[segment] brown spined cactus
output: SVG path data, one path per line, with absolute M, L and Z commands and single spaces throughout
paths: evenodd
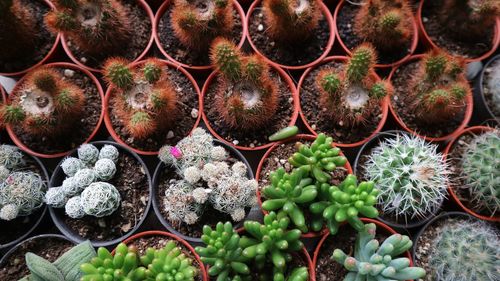
M 175 0 L 172 14 L 171 23 L 176 36 L 185 47 L 196 50 L 208 50 L 212 41 L 219 36 L 225 36 L 229 35 L 233 27 L 233 6 L 230 0 Z
M 174 123 L 177 117 L 177 94 L 168 77 L 164 64 L 159 60 L 151 58 L 146 60 L 138 66 L 134 67 L 129 66 L 127 61 L 119 58 L 113 58 L 106 61 L 104 68 L 104 74 L 107 82 L 114 87 L 115 92 L 114 107 L 118 116 L 124 123 L 125 128 L 134 138 L 143 139 L 149 137 L 155 133 L 174 126 Z
M 387 95 L 391 94 L 393 90 L 391 84 L 386 81 L 379 81 L 374 71 L 374 66 L 376 59 L 375 51 L 371 45 L 365 43 L 355 49 L 351 57 L 342 69 L 324 68 L 316 75 L 316 85 L 320 92 L 320 104 L 326 109 L 325 114 L 336 124 L 347 127 L 352 127 L 357 126 L 365 122 L 375 108 L 380 106 L 380 100 Z
M 412 39 L 413 31 L 412 20 L 413 16 L 410 6 L 407 0 L 370 0 L 361 6 L 355 19 L 354 30 L 357 36 L 368 42 L 372 43 L 379 51 L 388 51 L 404 47 L 407 42 Z
M 113 53 L 129 44 L 132 36 L 131 24 L 126 10 L 119 0 L 56 0 L 52 2 L 56 5 L 56 10 L 50 12 L 46 15 L 45 20 L 49 28 L 54 32 L 60 32 L 68 36 L 77 47 L 83 51 L 90 54 Z
M 0 0 L 0 61 L 10 61 L 16 58 L 18 58 L 34 50 L 35 46 L 35 38 L 37 33 L 39 32 L 34 15 L 31 14 L 29 9 L 24 5 L 22 1 L 16 0 Z
M 17 88 L 10 96 L 10 103 L 3 105 L 0 109 L 0 119 L 7 124 L 20 125 L 28 133 L 34 135 L 42 135 L 50 137 L 63 135 L 74 126 L 74 121 L 78 119 L 81 115 L 85 97 L 83 90 L 68 80 L 64 80 L 61 74 L 55 70 L 47 67 L 43 67 L 33 71 L 27 75 L 22 87 Z
M 312 31 L 318 27 L 319 20 L 321 16 L 321 0 L 263 0 L 264 16 L 267 24 L 270 37 L 277 41 L 296 45 L 308 40 L 313 33 Z

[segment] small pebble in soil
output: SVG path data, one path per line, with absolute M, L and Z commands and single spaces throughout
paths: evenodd
M 193 118 L 197 118 L 198 116 L 198 110 L 194 108 L 193 108 L 191 112 L 191 117 Z
M 65 69 L 64 72 L 64 76 L 70 78 L 74 76 L 75 72 L 73 70 L 69 69 Z
M 83 57 L 82 56 L 80 60 L 82 63 L 86 63 L 87 62 L 87 58 Z
M 237 140 L 233 140 L 233 144 L 236 145 L 240 144 L 239 143 L 239 141 Z
M 166 135 L 167 139 L 175 138 L 173 137 L 175 136 L 173 131 L 168 131 L 167 136 Z
M 259 32 L 260 31 L 263 31 L 264 28 L 262 24 L 259 24 L 257 28 Z

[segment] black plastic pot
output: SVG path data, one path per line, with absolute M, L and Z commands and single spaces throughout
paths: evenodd
M 485 65 L 482 70 L 479 76 L 479 79 L 476 79 L 475 89 L 473 97 L 474 99 L 474 114 L 476 118 L 481 117 L 481 120 L 485 120 L 490 121 L 494 124 L 500 124 L 500 116 L 495 116 L 489 107 L 485 99 L 483 90 L 483 86 L 485 71 L 490 65 L 496 61 L 500 61 L 500 53 L 490 59 Z
M 163 216 L 160 210 L 162 206 L 160 201 L 156 194 L 161 176 L 167 168 L 163 162 L 160 162 L 157 166 L 154 173 L 153 180 L 153 192 L 152 190 L 153 197 L 152 202 L 154 211 L 158 219 L 165 228 L 171 233 L 183 239 L 192 243 L 197 243 L 201 244 L 202 242 L 201 238 L 197 237 L 193 237 L 187 236 L 181 233 L 174 228 Z M 251 167 L 247 160 L 243 155 L 243 154 L 233 147 L 228 145 L 221 141 L 214 139 L 214 144 L 224 147 L 234 158 L 244 163 L 247 167 L 247 175 L 249 179 L 254 179 L 254 175 L 252 171 Z M 234 228 L 237 229 L 241 227 L 245 219 L 240 222 L 234 225 Z M 246 215 L 250 214 L 249 213 L 249 209 Z M 202 221 L 197 223 L 203 223 Z
M 142 166 L 147 178 L 148 182 L 149 196 L 147 205 L 142 217 L 136 225 L 124 235 L 115 239 L 107 241 L 97 240 L 90 240 L 94 247 L 108 247 L 117 244 L 131 236 L 139 229 L 146 219 L 150 209 L 152 198 L 152 188 L 150 175 L 146 165 L 142 159 L 134 152 L 124 146 L 111 141 L 97 141 L 89 143 L 99 148 L 107 144 L 117 147 L 121 153 L 126 153 L 135 158 Z M 80 243 L 87 240 L 87 238 L 81 237 L 65 224 L 62 218 L 65 214 L 64 208 L 53 208 L 49 206 L 48 209 L 56 227 L 67 237 L 73 241 Z M 49 188 L 56 187 L 61 185 L 66 176 L 62 170 L 61 166 L 62 160 L 57 166 L 51 178 Z M 74 149 L 68 156 L 77 157 L 77 149 Z
M 359 169 L 358 165 L 360 160 L 363 155 L 367 154 L 369 150 L 375 147 L 382 141 L 385 139 L 392 138 L 399 134 L 404 134 L 409 135 L 409 133 L 404 131 L 396 130 L 391 130 L 385 131 L 379 133 L 362 146 L 359 151 L 356 157 L 353 168 L 354 174 L 360 179 Z M 410 223 L 401 223 L 387 220 L 381 216 L 378 217 L 378 221 L 379 220 L 393 228 L 400 230 L 405 230 L 410 229 L 417 228 L 425 224 L 434 217 L 439 212 L 439 208 L 435 213 L 431 214 L 426 218 L 421 220 L 409 222 Z

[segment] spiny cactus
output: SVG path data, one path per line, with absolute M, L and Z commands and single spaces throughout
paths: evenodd
M 112 185 L 108 183 L 104 182 L 96 182 L 89 185 L 81 194 L 81 205 L 83 210 L 85 214 L 97 217 L 102 217 L 107 216 L 111 214 L 119 208 L 121 200 L 121 197 L 117 189 Z
M 9 170 L 16 169 L 20 167 L 24 162 L 23 158 L 23 154 L 17 147 L 12 145 L 11 145 L 4 144 L 0 145 L 0 166 L 2 166 Z
M 176 36 L 185 47 L 199 51 L 208 50 L 210 44 L 216 37 L 229 35 L 233 27 L 233 6 L 231 0 L 175 0 L 172 12 L 171 23 Z
M 319 20 L 321 16 L 321 1 L 317 0 L 302 0 L 298 1 L 280 0 L 265 0 L 262 2 L 264 15 L 268 28 L 269 35 L 275 40 L 284 43 L 288 43 L 296 45 L 305 41 L 311 37 L 312 31 L 318 27 Z
M 483 133 L 474 137 L 472 141 L 467 145 L 465 150 L 462 155 L 460 165 L 461 172 L 460 177 L 465 181 L 465 187 L 469 192 L 474 203 L 474 207 L 480 210 L 487 210 L 493 217 L 500 209 L 500 130 L 496 129 L 492 131 Z
M 160 60 L 151 58 L 144 61 L 141 67 L 135 67 L 127 66 L 127 62 L 122 59 L 113 58 L 106 61 L 104 68 L 104 75 L 109 84 L 115 86 L 116 96 L 114 106 L 117 116 L 122 120 L 127 131 L 135 138 L 142 139 L 147 138 L 159 131 L 175 126 L 175 121 L 177 117 L 177 94 L 168 77 L 164 65 Z
M 410 267 L 410 260 L 407 258 L 396 258 L 400 255 L 412 247 L 412 242 L 407 235 L 394 234 L 389 237 L 380 245 L 375 238 L 376 228 L 375 224 L 371 223 L 366 225 L 357 235 L 355 246 L 354 257 L 349 256 L 340 249 L 336 249 L 333 253 L 332 259 L 344 266 L 349 272 L 344 279 L 344 281 L 357 280 L 411 280 L 424 277 L 426 273 L 424 269 L 417 267 Z
M 55 33 L 61 32 L 66 36 L 80 49 L 86 53 L 95 55 L 106 54 L 112 54 L 129 44 L 132 36 L 132 30 L 128 12 L 121 2 L 117 0 L 55 0 L 53 2 L 56 8 L 45 16 L 45 21 L 48 27 Z
M 39 29 L 37 26 L 36 19 L 27 6 L 22 1 L 8 0 L 0 0 L 0 61 L 10 61 L 28 54 L 34 50 L 35 46 L 35 39 Z
M 214 105 L 227 126 L 234 129 L 245 130 L 256 130 L 264 127 L 276 112 L 278 108 L 279 94 L 278 88 L 270 76 L 269 67 L 267 63 L 260 57 L 256 55 L 247 56 L 243 56 L 234 43 L 222 38 L 217 38 L 213 43 L 211 49 L 211 60 L 221 75 L 219 86 L 215 96 Z
M 378 202 L 384 213 L 393 215 L 397 218 L 403 218 L 406 222 L 410 219 L 422 219 L 436 212 L 440 207 L 447 194 L 448 179 L 449 173 L 448 164 L 442 159 L 442 154 L 437 152 L 437 145 L 426 143 L 423 139 L 405 134 L 397 134 L 393 137 L 385 139 L 372 150 L 363 168 L 366 172 L 365 176 L 370 180 L 375 182 L 380 191 Z
M 413 34 L 412 17 L 413 17 L 410 5 L 407 0 L 395 0 L 391 1 L 381 0 L 369 0 L 360 7 L 355 19 L 354 29 L 357 36 L 373 44 L 379 50 L 384 51 L 388 51 L 405 47 Z
M 448 219 L 437 233 L 437 237 L 432 241 L 429 247 L 430 254 L 428 263 L 430 270 L 429 274 L 434 280 L 451 281 L 468 281 L 472 280 L 491 281 L 500 280 L 500 258 L 500 243 L 498 231 L 494 227 L 489 225 L 485 222 L 476 220 L 468 220 Z
M 41 67 L 27 74 L 23 87 L 19 87 L 18 90 L 10 94 L 10 104 L 5 104 L 0 107 L 0 120 L 8 124 L 20 125 L 27 133 L 35 135 L 43 135 L 49 137 L 61 136 L 71 130 L 81 114 L 85 97 L 83 90 L 69 80 L 63 79 L 62 75 L 52 68 L 45 67 Z
M 320 93 L 320 104 L 326 109 L 325 114 L 336 124 L 347 127 L 357 126 L 365 122 L 369 118 L 371 113 L 378 107 L 381 99 L 387 95 L 391 94 L 393 90 L 389 82 L 385 81 L 377 81 L 376 75 L 374 71 L 374 66 L 376 59 L 376 55 L 371 45 L 365 43 L 354 50 L 352 56 L 342 70 L 327 68 L 320 70 L 316 77 L 316 85 Z
M 28 216 L 43 205 L 43 199 L 47 188 L 46 184 L 39 174 L 28 171 L 17 171 L 9 174 L 6 179 L 0 183 L 0 220 L 5 220 L 9 221 L 21 216 Z
M 189 258 L 182 252 L 181 248 L 177 246 L 175 242 L 170 241 L 161 249 L 156 250 L 152 248 L 147 249 L 145 255 L 140 258 L 142 264 L 147 267 L 145 274 L 146 278 L 143 280 L 164 280 L 187 281 L 193 281 L 198 273 L 198 269 L 192 265 L 193 259 Z
M 465 65 L 463 60 L 449 56 L 450 55 L 437 51 L 432 51 L 424 55 L 417 71 L 411 81 L 407 93 L 411 98 L 412 103 L 407 105 L 418 121 L 429 124 L 438 124 L 452 120 L 462 112 L 464 111 L 466 104 L 465 100 L 467 96 L 471 95 L 471 90 L 465 75 Z

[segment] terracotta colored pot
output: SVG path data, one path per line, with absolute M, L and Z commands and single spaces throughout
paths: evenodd
M 61 35 L 61 40 L 63 48 L 68 56 L 74 63 L 87 70 L 98 73 L 104 72 L 100 69 L 88 66 L 80 61 L 71 50 L 68 44 L 66 36 Z M 154 15 L 151 9 L 145 0 L 136 0 L 141 8 L 145 11 L 150 21 L 152 25 L 154 21 Z M 154 41 L 153 32 L 154 29 L 152 27 L 150 38 L 147 45 L 141 54 L 136 58 L 132 61 L 135 62 L 140 61 L 149 51 Z M 113 55 L 109 56 L 113 58 Z
M 392 99 L 389 99 L 389 109 L 392 115 L 400 127 L 411 134 L 432 142 L 448 141 L 454 137 L 462 130 L 466 127 L 470 120 L 472 116 L 473 108 L 473 97 L 471 93 L 465 97 L 466 106 L 464 114 L 464 118 L 458 127 L 451 133 L 447 135 L 440 137 L 430 137 L 423 135 L 419 134 L 416 130 L 408 127 L 400 117 L 396 111 L 392 103 Z M 414 55 L 408 59 L 405 63 L 406 64 L 416 60 L 421 60 L 425 55 Z M 394 68 L 393 68 L 388 78 L 392 83 L 392 78 L 399 66 Z
M 15 72 L 0 72 L 0 76 L 15 77 L 20 77 L 27 73 L 28 72 L 44 64 L 48 61 L 53 58 L 56 52 L 58 46 L 61 39 L 61 35 L 58 33 L 52 46 L 47 54 L 38 62 L 32 66 L 31 66 L 26 69 Z M 55 9 L 54 5 L 49 1 L 47 0 L 42 0 L 46 5 L 50 7 L 50 9 Z
M 51 63 L 44 66 L 56 68 L 67 68 L 72 70 L 81 72 L 87 76 L 92 80 L 96 87 L 99 95 L 101 99 L 101 111 L 99 119 L 94 129 L 87 139 L 83 143 L 89 142 L 97 133 L 99 129 L 103 119 L 104 113 L 104 96 L 102 87 L 100 83 L 94 75 L 89 71 L 77 65 L 69 63 L 63 62 L 56 63 Z M 54 158 L 63 157 L 67 155 L 71 150 L 53 154 L 46 154 L 37 152 L 33 150 L 27 146 L 18 138 L 13 129 L 12 126 L 7 124 L 6 128 L 9 135 L 12 140 L 15 144 L 17 146 L 24 151 L 32 155 L 42 158 Z M 12 93 L 16 92 L 20 89 L 26 78 L 26 76 L 18 81 Z M 7 103 L 9 103 L 9 99 L 7 97 Z
M 378 233 L 381 229 L 390 235 L 397 234 L 397 232 L 387 225 L 377 220 L 366 218 L 361 218 L 361 219 L 365 224 L 370 223 L 374 223 L 377 227 L 377 231 Z M 316 280 L 316 267 L 321 247 L 325 242 L 326 240 L 330 235 L 329 233 L 325 233 L 318 244 L 314 252 L 313 258 L 314 276 L 314 280 Z M 410 266 L 413 266 L 413 259 L 409 251 L 405 251 L 405 255 L 410 261 Z M 342 229 L 341 227 L 337 236 L 341 233 Z
M 116 132 L 113 126 L 110 116 L 110 108 L 109 108 L 111 97 L 115 94 L 111 93 L 114 87 L 110 85 L 107 90 L 104 100 L 104 122 L 107 130 L 113 139 L 118 143 L 128 148 L 138 154 L 143 155 L 157 155 L 159 151 L 145 151 L 137 149 L 133 147 L 129 144 L 124 141 Z M 201 115 L 202 110 L 200 98 L 200 91 L 196 81 L 185 69 L 170 62 L 163 60 L 160 61 L 163 63 L 169 68 L 177 70 L 187 77 L 192 84 L 198 96 L 198 116 L 195 122 L 191 131 L 198 126 L 201 119 Z M 144 61 L 139 61 L 131 64 L 131 67 L 136 67 L 144 63 Z
M 381 112 L 382 116 L 380 121 L 378 125 L 374 131 L 370 135 L 364 139 L 354 143 L 334 143 L 336 147 L 345 148 L 351 148 L 361 146 L 374 136 L 381 131 L 386 122 L 388 116 L 389 106 L 389 95 L 380 100 Z M 297 88 L 299 102 L 300 104 L 300 93 L 302 86 L 310 72 L 312 72 L 315 68 L 333 61 L 338 61 L 345 62 L 349 58 L 342 56 L 331 56 L 326 58 L 319 64 L 317 66 L 306 69 L 299 81 Z M 300 106 L 300 116 L 307 128 L 312 134 L 317 135 L 318 133 L 312 128 L 307 120 L 305 114 Z M 379 76 L 375 74 L 377 80 L 380 80 Z
M 447 160 L 455 143 L 459 140 L 459 138 L 465 135 L 470 134 L 481 134 L 489 131 L 493 131 L 494 129 L 490 127 L 482 126 L 474 126 L 476 127 L 471 127 L 463 130 L 452 140 L 448 144 L 444 152 L 444 159 Z M 490 221 L 495 222 L 500 222 L 500 215 L 493 217 L 489 217 L 481 215 L 475 212 L 464 205 L 460 200 L 452 187 L 449 184 L 448 190 L 451 197 L 455 203 L 461 207 L 465 212 L 482 220 Z
M 256 178 L 257 182 L 259 182 L 265 160 L 269 158 L 272 152 L 277 149 L 280 145 L 293 142 L 302 141 L 314 141 L 317 137 L 313 135 L 300 134 L 282 141 L 274 143 L 266 152 L 261 159 L 258 165 L 256 174 Z M 302 234 L 301 237 L 305 238 L 309 238 L 318 237 L 322 235 L 328 231 L 328 230 L 325 226 L 321 231 L 317 232 L 310 232 Z M 262 197 L 261 192 L 259 187 L 256 191 L 257 195 L 257 200 L 260 208 L 265 216 L 268 212 L 262 209 Z M 344 166 L 347 170 L 349 174 L 353 174 L 353 172 L 350 164 L 348 160 Z M 340 154 L 344 155 L 341 150 Z
M 202 89 L 201 98 L 202 118 L 211 134 L 215 136 L 216 138 L 229 145 L 241 150 L 252 151 L 265 149 L 272 146 L 273 142 L 268 143 L 260 146 L 252 147 L 238 146 L 220 136 L 211 126 L 204 108 L 205 96 L 212 82 L 216 81 L 216 77 L 218 73 L 214 71 L 207 79 Z M 278 67 L 271 65 L 272 69 L 277 72 L 284 81 L 287 83 L 293 98 L 293 110 L 291 114 L 291 119 L 288 126 L 293 126 L 296 122 L 298 116 L 299 108 L 299 101 L 297 92 L 293 82 L 291 78 L 287 75 L 285 71 Z
M 163 231 L 144 231 L 146 232 L 141 232 L 134 235 L 130 237 L 123 241 L 124 244 L 131 244 L 135 240 L 151 236 L 162 236 L 170 240 L 174 240 L 181 244 L 191 252 L 195 258 L 195 262 L 198 263 L 198 267 L 200 270 L 203 277 L 203 281 L 208 281 L 209 279 L 204 265 L 199 256 L 191 245 L 184 240 L 173 234 Z M 112 253 L 114 256 L 115 248 Z
M 422 12 L 425 0 L 421 0 L 419 5 L 418 10 L 416 15 L 417 19 L 421 42 L 434 49 L 441 49 L 430 37 L 427 33 L 424 26 L 422 18 Z M 470 62 L 479 61 L 483 60 L 494 54 L 500 44 L 500 18 L 497 18 L 496 23 L 494 30 L 494 34 L 491 48 L 489 51 L 478 57 L 472 58 L 465 58 L 466 62 Z
M 400 59 L 394 62 L 387 64 L 376 64 L 375 67 L 380 68 L 389 68 L 394 67 L 406 61 L 415 51 L 417 47 L 418 43 L 419 34 L 418 30 L 418 26 L 415 19 L 412 16 L 412 25 L 413 33 L 411 41 L 410 50 L 407 55 Z M 346 46 L 341 37 L 339 31 L 337 27 L 337 22 L 338 16 L 342 8 L 346 4 L 346 0 L 340 0 L 339 4 L 336 7 L 334 13 L 334 18 L 335 30 L 337 39 L 345 53 L 349 56 L 353 55 L 352 54 L 351 50 Z
M 325 4 L 320 0 L 320 7 L 323 15 L 327 21 L 330 30 L 330 34 L 326 46 L 324 46 L 324 50 L 322 55 L 313 61 L 309 63 L 302 65 L 293 66 L 285 65 L 275 62 L 265 56 L 256 46 L 253 42 L 252 37 L 248 30 L 247 37 L 248 41 L 254 51 L 266 60 L 267 62 L 275 67 L 280 67 L 289 70 L 300 70 L 315 66 L 323 60 L 329 53 L 334 43 L 336 31 L 334 22 L 330 12 Z M 261 4 L 261 0 L 257 0 L 252 3 L 247 13 L 246 25 L 249 30 L 250 24 L 250 19 L 253 12 L 258 9 Z
M 154 39 L 158 48 L 163 55 L 171 61 L 189 70 L 200 72 L 209 70 L 213 68 L 212 65 L 189 65 L 182 62 L 178 61 L 171 56 L 163 47 L 158 33 L 159 29 L 159 24 L 161 19 L 166 11 L 170 6 L 172 4 L 172 0 L 165 0 L 161 6 L 156 14 L 153 26 L 153 33 Z M 242 27 L 242 36 L 238 44 L 238 48 L 241 48 L 244 44 L 247 33 L 247 27 L 245 17 L 245 13 L 243 9 L 237 0 L 232 0 L 233 7 L 237 12 L 241 19 Z

